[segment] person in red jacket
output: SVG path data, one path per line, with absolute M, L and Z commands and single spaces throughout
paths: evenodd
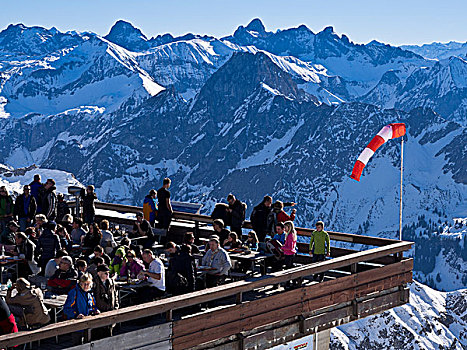
M 284 206 L 283 202 L 279 201 L 276 201 L 273 206 L 273 210 L 277 215 L 277 222 L 280 222 L 293 221 L 295 218 L 296 209 L 294 208 L 291 213 L 290 216 L 283 210 Z
M 10 310 L 3 297 L 0 297 L 0 335 L 4 335 L 18 332 L 18 329 L 15 320 L 14 316 L 10 311 Z

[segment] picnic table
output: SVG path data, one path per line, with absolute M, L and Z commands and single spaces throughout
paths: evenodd
M 3 258 L 0 258 L 0 283 L 4 283 L 4 279 L 3 276 L 5 272 L 12 272 L 14 273 L 16 278 L 18 277 L 18 267 L 19 263 L 24 263 L 27 261 L 26 260 L 15 257 L 4 256 Z
M 115 283 L 117 290 L 119 301 L 121 304 L 123 299 L 128 297 L 131 295 L 136 293 L 138 289 L 151 285 L 150 284 L 147 280 L 140 281 L 136 280 L 115 280 Z
M 231 259 L 233 260 L 246 262 L 251 264 L 251 271 L 254 272 L 255 265 L 259 265 L 260 269 L 261 275 L 266 275 L 266 260 L 274 255 L 265 253 L 238 248 L 235 249 L 231 249 L 227 250 Z

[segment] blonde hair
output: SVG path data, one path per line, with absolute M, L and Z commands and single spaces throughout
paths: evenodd
M 284 231 L 286 231 L 286 234 L 285 239 L 287 239 L 288 235 L 291 233 L 293 236 L 294 240 L 297 240 L 297 233 L 295 229 L 294 224 L 292 221 L 286 221 L 285 223 L 284 221 L 284 226 L 289 229 Z
M 79 284 L 86 282 L 91 282 L 91 284 L 90 288 L 92 288 L 93 284 L 93 279 L 90 273 L 83 273 L 80 278 L 79 280 Z

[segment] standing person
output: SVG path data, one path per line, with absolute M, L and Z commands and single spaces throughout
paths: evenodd
M 272 197 L 268 195 L 265 195 L 261 203 L 255 206 L 250 216 L 250 220 L 252 225 L 253 230 L 256 232 L 258 239 L 263 243 L 268 232 L 269 234 L 267 224 L 268 216 L 271 211 L 272 203 Z
M 313 231 L 311 235 L 310 240 L 309 252 L 312 257 L 312 261 L 313 263 L 326 260 L 325 258 L 330 256 L 330 238 L 328 233 L 324 229 L 324 224 L 321 220 L 316 223 L 316 230 Z M 315 274 L 312 279 L 321 283 L 324 279 L 324 272 L 323 273 Z
M 90 274 L 84 273 L 81 277 L 76 288 L 74 288 L 68 293 L 64 308 L 64 313 L 68 319 L 81 319 L 87 316 L 95 315 L 100 313 L 96 306 L 95 298 L 92 292 L 92 277 Z M 83 343 L 84 333 L 83 331 L 73 332 L 72 334 L 73 345 L 79 345 Z
M 224 221 L 221 219 L 215 219 L 213 222 L 213 226 L 215 233 L 219 238 L 220 242 L 224 243 L 224 241 L 228 239 L 230 235 L 231 232 L 227 229 L 225 228 Z
M 43 188 L 43 184 L 41 182 L 41 177 L 39 174 L 35 174 L 33 180 L 29 185 L 30 186 L 31 194 L 35 199 L 37 206 L 36 214 L 41 214 L 43 213 L 42 208 L 42 202 L 41 193 Z
M 168 178 L 164 178 L 163 182 L 163 186 L 157 191 L 158 207 L 158 227 L 163 229 L 168 230 L 172 219 L 173 211 L 171 204 L 171 199 L 170 201 L 171 195 L 169 189 L 171 185 L 171 180 Z
M 160 259 L 154 256 L 152 251 L 148 249 L 145 249 L 142 254 L 143 260 L 146 264 L 149 264 L 149 268 L 144 270 L 139 273 L 138 277 L 148 277 L 148 282 L 151 284 L 148 287 L 142 288 L 140 294 L 145 303 L 154 300 L 155 298 L 162 297 L 165 293 L 166 288 L 165 283 L 165 269 L 164 265 Z
M 285 244 L 281 247 L 284 254 L 284 258 L 285 268 L 289 269 L 293 267 L 293 263 L 296 252 L 297 234 L 292 221 L 287 221 L 284 223 L 285 231 Z M 290 288 L 290 281 L 287 281 L 285 285 L 286 289 Z M 295 280 L 294 283 L 295 285 Z
M 214 287 L 222 283 L 223 283 L 231 268 L 232 264 L 230 258 L 228 254 L 224 249 L 220 247 L 219 239 L 215 236 L 211 236 L 209 243 L 209 249 L 204 256 L 202 260 L 202 266 L 208 266 L 214 268 L 214 270 L 207 271 L 206 276 L 206 288 Z
M 57 215 L 57 199 L 55 191 L 56 190 L 55 183 L 54 179 L 48 179 L 43 188 L 42 199 L 41 197 L 42 203 L 42 209 L 43 213 L 49 221 L 55 219 Z
M 155 223 L 157 212 L 156 191 L 153 189 L 149 190 L 149 194 L 145 196 L 143 204 L 143 208 L 144 218 L 146 220 L 150 223 L 153 228 Z
M 54 258 L 58 252 L 61 248 L 59 237 L 55 233 L 55 222 L 51 221 L 44 224 L 42 233 L 39 238 L 36 248 L 36 256 L 39 256 L 39 267 L 42 269 L 41 274 L 43 275 L 45 271 L 45 268 L 49 260 Z
M 20 312 L 18 314 L 20 321 L 23 315 L 28 326 L 42 326 L 46 324 L 51 320 L 47 309 L 44 304 L 44 298 L 42 292 L 39 288 L 32 288 L 29 282 L 24 278 L 19 278 L 7 291 L 6 300 L 7 304 L 18 307 Z M 15 296 L 11 296 L 14 288 L 17 292 Z
M 88 224 L 90 224 L 94 223 L 95 215 L 95 206 L 94 202 L 97 198 L 97 196 L 93 189 L 95 189 L 93 185 L 86 186 L 86 190 L 83 189 L 81 192 L 81 197 L 83 209 L 83 214 L 84 222 Z
M 246 204 L 237 199 L 233 194 L 228 194 L 227 199 L 229 206 L 228 212 L 230 213 L 231 219 L 231 231 L 236 232 L 239 238 L 243 237 L 242 236 L 242 228 L 245 218 L 246 208 Z
M 296 214 L 296 210 L 295 208 L 291 211 L 291 215 L 290 216 L 283 210 L 284 206 L 283 202 L 279 201 L 275 201 L 273 209 L 277 214 L 277 222 L 281 222 L 292 221 L 295 219 Z
M 64 220 L 65 215 L 70 214 L 71 214 L 71 211 L 68 205 L 64 199 L 64 195 L 60 193 L 58 194 L 57 195 L 57 216 L 56 221 L 61 224 Z
M 0 234 L 4 233 L 7 229 L 7 224 L 13 219 L 14 205 L 12 197 L 9 195 L 7 190 L 5 186 L 1 186 L 0 189 Z
M 35 198 L 30 194 L 30 186 L 26 184 L 23 188 L 23 194 L 19 195 L 16 199 L 14 210 L 14 214 L 18 219 L 20 227 L 20 231 L 23 232 L 27 229 L 25 228 L 32 226 L 33 221 L 36 214 L 37 206 Z

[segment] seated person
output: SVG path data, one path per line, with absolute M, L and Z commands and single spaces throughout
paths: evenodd
M 73 267 L 73 262 L 71 256 L 65 256 L 61 258 L 58 271 L 57 269 L 54 274 L 48 281 L 48 286 L 52 287 L 52 292 L 56 294 L 67 294 L 75 286 L 77 277 L 78 275 L 76 271 Z
M 276 233 L 273 238 L 273 239 L 278 241 L 279 242 L 283 245 L 285 244 L 285 237 L 286 239 L 285 228 L 284 223 L 280 222 L 278 222 L 276 226 Z
M 25 233 L 21 232 L 17 232 L 15 236 L 15 240 L 16 244 L 13 254 L 18 257 L 27 261 L 27 264 L 18 264 L 18 273 L 20 277 L 26 277 L 31 274 L 36 274 L 39 272 L 39 268 L 35 259 L 34 253 L 35 249 L 35 245 L 32 241 L 28 239 Z
M 4 299 L 0 296 L 0 335 L 4 335 L 18 332 L 18 330 L 13 313 L 11 313 L 9 308 L 7 304 Z
M 95 257 L 101 257 L 104 259 L 104 263 L 108 266 L 111 262 L 111 260 L 109 256 L 105 253 L 103 248 L 99 245 L 93 249 L 93 253 L 89 258 L 91 259 Z
M 44 224 L 42 233 L 39 237 L 35 253 L 39 258 L 38 265 L 42 268 L 41 274 L 45 274 L 45 268 L 49 260 L 54 258 L 58 252 L 61 248 L 59 237 L 55 233 L 55 222 L 51 221 Z
M 45 268 L 45 272 L 44 276 L 48 279 L 51 278 L 59 267 L 60 262 L 62 257 L 67 256 L 68 256 L 68 253 L 64 250 L 62 249 L 57 252 L 55 258 L 49 260 Z
M 92 254 L 94 248 L 99 245 L 102 238 L 102 234 L 99 227 L 97 223 L 93 223 L 89 225 L 89 230 L 83 238 L 82 236 L 82 243 L 83 253 L 87 256 L 91 255 L 91 252 Z
M 138 278 L 142 278 L 147 277 L 150 284 L 151 285 L 140 289 L 139 293 L 140 293 L 141 298 L 144 302 L 148 302 L 154 300 L 155 298 L 162 297 L 165 293 L 166 288 L 165 283 L 165 268 L 161 260 L 157 257 L 155 257 L 152 251 L 148 249 L 144 249 L 142 256 L 144 262 L 149 265 L 149 269 L 145 269 L 138 274 Z
M 257 251 L 258 249 L 258 239 L 255 231 L 251 230 L 250 232 L 249 230 L 247 241 L 245 242 L 245 246 L 249 248 L 252 251 Z
M 93 292 L 95 297 L 96 303 L 97 308 L 102 312 L 104 312 L 119 309 L 119 302 L 115 282 L 112 278 L 109 278 L 109 267 L 104 264 L 97 267 L 97 279 L 94 280 Z
M 32 288 L 29 282 L 23 278 L 19 278 L 7 292 L 6 301 L 10 306 L 20 326 L 26 326 L 23 322 L 23 313 L 28 326 L 41 326 L 47 324 L 50 320 L 47 309 L 44 305 L 42 291 L 38 288 Z M 13 298 L 12 296 L 12 292 L 15 288 L 17 292 Z
M 183 239 L 183 243 L 186 245 L 189 245 L 191 248 L 191 254 L 200 254 L 200 251 L 198 247 L 194 243 L 195 240 L 194 235 L 192 232 L 186 232 Z
M 82 228 L 83 224 L 83 222 L 81 218 L 76 217 L 73 219 L 73 223 L 72 225 L 73 229 L 71 232 L 71 238 L 73 242 L 73 244 L 81 244 L 82 238 L 86 235 L 86 231 Z
M 171 257 L 172 258 L 179 254 L 180 250 L 179 246 L 177 246 L 174 242 L 170 241 L 168 242 L 167 242 L 165 247 L 165 251 L 167 255 L 170 264 Z
M 19 224 L 14 221 L 10 221 L 7 226 L 3 232 L 0 232 L 0 243 L 4 245 L 14 245 L 15 243 L 15 236 L 19 229 Z
M 231 232 L 228 237 L 224 242 L 223 247 L 225 249 L 233 249 L 240 248 L 242 247 L 242 243 L 238 238 L 237 234 L 235 232 Z
M 222 243 L 227 239 L 228 239 L 230 232 L 229 230 L 225 228 L 224 223 L 225 222 L 221 219 L 217 219 L 213 221 L 214 234 L 218 236 L 220 240 L 221 244 Z
M 143 212 L 138 212 L 136 215 L 136 220 L 134 223 L 132 230 L 130 234 L 130 238 L 137 238 L 146 237 L 146 239 L 142 239 L 138 240 L 138 244 L 141 244 L 145 248 L 150 248 L 153 244 L 155 242 L 155 238 L 150 224 L 143 216 Z
M 113 251 L 117 246 L 117 244 L 114 239 L 113 235 L 111 231 L 109 231 L 109 221 L 107 220 L 103 220 L 100 224 L 100 226 L 102 234 L 102 238 L 100 244 L 104 249 L 105 254 L 111 254 Z
M 208 271 L 205 276 L 206 278 L 206 287 L 212 287 L 216 286 L 220 284 L 224 281 L 230 270 L 232 266 L 230 258 L 226 251 L 220 247 L 219 238 L 215 236 L 211 236 L 209 242 L 209 249 L 204 256 L 202 260 L 202 265 L 211 267 L 216 269 Z
M 97 272 L 97 267 L 104 264 L 105 262 L 103 258 L 101 257 L 97 257 L 97 256 L 90 260 L 90 265 L 87 267 L 86 272 L 90 274 L 94 278 L 96 278 Z
M 118 276 L 120 273 L 121 268 L 124 257 L 125 258 L 127 250 L 129 250 L 130 244 L 130 240 L 126 237 L 122 239 L 120 243 L 120 247 L 116 250 L 114 257 L 112 260 L 110 267 L 109 265 L 111 275 L 115 275 L 114 274 Z
M 138 274 L 145 268 L 143 262 L 135 256 L 135 252 L 133 250 L 129 250 L 126 255 L 126 259 L 123 259 L 122 266 L 120 270 L 120 275 L 121 277 L 125 277 L 125 276 L 130 278 L 133 279 L 137 278 Z
M 78 280 L 79 280 L 81 276 L 85 273 L 86 273 L 87 269 L 87 263 L 85 260 L 81 259 L 80 259 L 76 261 L 75 265 L 78 272 Z
M 177 295 L 195 291 L 195 267 L 194 260 L 191 254 L 191 246 L 183 244 L 180 248 L 178 253 L 171 258 L 167 274 L 167 287 L 170 294 Z
M 71 252 L 72 250 L 73 243 L 70 236 L 67 231 L 65 227 L 59 224 L 56 227 L 55 232 L 58 236 L 60 241 L 61 247 Z

